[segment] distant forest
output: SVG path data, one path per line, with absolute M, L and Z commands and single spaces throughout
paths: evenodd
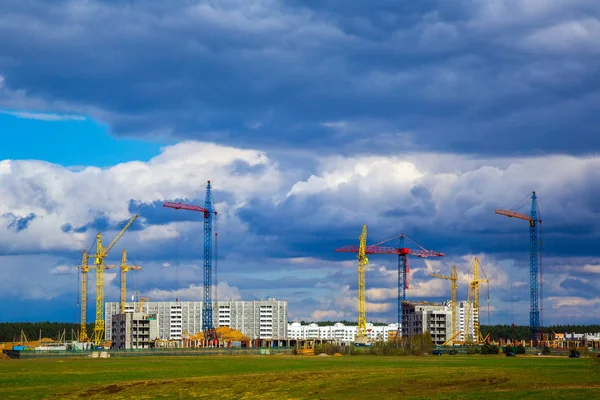
M 80 324 L 59 322 L 0 322 L 0 342 L 10 342 L 14 340 L 19 341 L 22 329 L 29 341 L 34 341 L 39 339 L 41 333 L 41 338 L 46 338 L 57 339 L 59 332 L 66 330 L 66 339 L 70 340 L 72 336 L 72 329 L 77 333 Z M 514 326 L 514 333 L 511 325 L 491 325 L 493 326 L 481 325 L 481 331 L 484 338 L 490 331 L 493 341 L 500 338 L 509 339 L 530 339 L 530 333 L 529 326 Z M 600 325 L 556 325 L 542 328 L 543 332 L 574 333 L 595 333 L 600 332 Z M 320 326 L 331 326 L 338 322 L 348 326 L 356 325 L 356 321 L 323 321 L 313 322 Z M 93 322 L 88 325 L 88 334 L 93 333 Z M 372 325 L 379 326 L 384 326 L 388 324 L 384 322 L 376 322 Z M 303 326 L 312 322 L 300 321 Z
M 57 339 L 60 331 L 61 335 L 65 331 L 67 341 L 72 339 L 72 330 L 74 330 L 76 335 L 80 325 L 75 323 L 53 322 L 0 322 L 0 342 L 5 342 L 20 341 L 21 330 L 23 331 L 28 341 L 35 341 L 39 339 L 41 334 L 41 338 Z M 93 323 L 88 324 L 88 335 L 93 331 Z
M 514 326 L 514 333 L 511 325 L 481 325 L 481 332 L 484 337 L 491 332 L 491 337 L 494 341 L 500 338 L 509 339 L 530 339 L 530 330 L 529 326 Z M 594 324 L 596 325 L 554 325 L 546 327 L 542 327 L 542 333 L 577 333 L 581 334 L 586 333 L 596 333 L 600 332 L 600 325 Z

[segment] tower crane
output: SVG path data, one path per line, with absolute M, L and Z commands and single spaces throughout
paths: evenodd
M 80 327 L 79 340 L 82 342 L 88 342 L 90 339 L 87 333 L 87 302 L 88 298 L 87 294 L 88 284 L 87 275 L 90 269 L 91 268 L 95 268 L 95 265 L 90 266 L 87 259 L 93 257 L 87 255 L 87 250 L 83 250 L 81 265 L 77 267 L 81 269 L 81 299 L 80 322 Z M 114 265 L 105 266 L 105 269 L 111 269 L 116 267 Z
M 104 260 L 110 251 L 120 239 L 138 217 L 139 215 L 135 214 L 128 222 L 125 226 L 107 247 L 103 247 L 101 233 L 97 233 L 96 246 L 96 254 L 86 254 L 86 258 L 94 258 L 94 262 L 96 270 L 96 318 L 94 328 L 93 342 L 95 346 L 100 346 L 104 338 L 105 329 L 104 312 L 104 273 L 105 269 L 109 269 L 113 267 L 104 265 Z M 85 320 L 85 315 L 81 317 Z
M 202 310 L 202 324 L 205 334 L 205 338 L 213 339 L 215 335 L 213 322 L 212 285 L 212 278 L 213 270 L 212 266 L 213 256 L 212 236 L 213 220 L 213 215 L 217 216 L 217 212 L 213 209 L 211 190 L 211 182 L 208 180 L 206 188 L 205 207 L 177 202 L 164 202 L 163 207 L 171 208 L 177 210 L 186 210 L 200 212 L 204 213 L 204 284 Z
M 136 296 L 138 300 L 138 303 L 136 311 L 139 313 L 142 313 L 143 311 L 143 307 L 146 301 L 151 299 L 149 298 L 151 297 L 143 297 L 139 296 L 139 292 L 136 291 Z
M 366 300 L 365 275 L 366 267 L 368 264 L 368 259 L 365 253 L 366 247 L 367 225 L 363 225 L 362 231 L 359 239 L 358 260 L 358 319 L 357 334 L 355 338 L 355 343 L 359 345 L 368 345 L 368 339 L 366 333 Z
M 530 243 L 530 326 L 531 336 L 533 340 L 538 341 L 541 339 L 540 334 L 540 314 L 539 305 L 540 297 L 539 292 L 540 288 L 539 281 L 540 276 L 539 267 L 540 248 L 541 242 L 538 238 L 538 229 L 542 221 L 538 216 L 536 191 L 532 191 L 531 200 L 530 216 L 509 210 L 496 209 L 495 214 L 506 216 L 510 218 L 515 218 L 525 220 L 529 222 Z
M 82 342 L 86 342 L 89 340 L 87 332 L 87 275 L 90 269 L 87 262 L 87 251 L 83 250 L 82 258 L 81 263 L 78 267 L 81 271 L 81 295 L 80 326 L 79 340 Z
M 127 265 L 127 252 L 124 248 L 122 251 L 122 257 L 120 267 L 121 274 L 120 285 L 120 312 L 125 314 L 126 304 L 126 276 L 127 272 L 135 270 L 142 270 L 142 266 L 132 265 Z M 109 265 L 111 266 L 106 266 L 106 268 L 117 268 L 113 265 Z
M 452 313 L 452 340 L 454 340 L 458 333 L 457 328 L 457 310 L 458 310 L 456 297 L 458 286 L 457 284 L 458 278 L 456 267 L 456 265 L 453 265 L 452 273 L 451 276 L 446 276 L 438 274 L 428 274 L 431 276 L 451 281 L 451 291 Z
M 399 331 L 402 323 L 402 302 L 406 300 L 406 291 L 409 287 L 410 279 L 409 275 L 410 271 L 408 259 L 408 255 L 416 256 L 421 258 L 432 257 L 442 257 L 446 254 L 434 251 L 427 250 L 403 234 L 373 245 L 366 246 L 365 250 L 365 254 L 397 254 L 399 259 L 398 266 L 398 310 L 397 314 Z M 359 250 L 359 246 L 353 245 L 347 245 L 334 250 L 336 252 L 348 252 L 357 253 Z M 392 247 L 378 246 L 389 241 L 400 237 L 400 243 L 401 247 L 397 248 Z M 408 240 L 420 248 L 416 250 L 404 247 L 404 239 Z
M 484 341 L 480 331 L 480 291 L 479 287 L 481 283 L 489 283 L 488 277 L 482 278 L 479 277 L 479 270 L 480 266 L 478 258 L 476 257 L 473 263 L 473 279 L 469 285 L 468 299 L 467 304 L 472 304 L 472 315 L 470 311 L 466 314 L 466 320 L 471 322 L 471 316 L 472 316 L 473 332 L 475 343 L 480 343 Z M 470 333 L 470 327 L 465 328 L 465 339 Z M 488 301 L 489 303 L 489 296 Z

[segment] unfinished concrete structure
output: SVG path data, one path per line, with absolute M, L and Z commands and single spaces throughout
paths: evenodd
M 430 332 L 434 345 L 441 345 L 451 338 L 452 324 L 452 312 L 448 303 L 434 303 L 426 302 L 402 301 L 402 336 L 409 336 Z
M 144 313 L 133 312 L 129 313 L 119 314 L 112 315 L 111 324 L 111 329 L 112 335 L 111 339 L 113 343 L 112 347 L 120 349 L 146 349 L 154 346 L 154 342 L 158 337 L 158 321 L 156 315 L 148 315 Z

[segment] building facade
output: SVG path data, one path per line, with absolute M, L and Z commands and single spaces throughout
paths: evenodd
M 240 331 L 251 339 L 287 339 L 287 301 L 279 301 L 271 298 L 265 301 L 219 301 L 215 303 L 213 310 L 213 323 L 214 327 L 225 326 Z M 142 312 L 155 315 L 158 322 L 158 335 L 161 340 L 180 340 L 184 332 L 193 335 L 202 331 L 202 302 L 197 302 L 175 301 L 177 302 L 145 302 L 142 307 Z M 107 340 L 112 340 L 112 316 L 120 313 L 120 307 L 118 302 L 106 302 L 105 307 L 105 335 Z M 126 302 L 126 313 L 132 313 L 138 308 L 139 302 Z
M 158 337 L 158 322 L 155 315 L 147 315 L 143 313 L 131 312 L 123 314 L 116 314 L 112 316 L 111 323 L 111 338 L 114 348 L 123 349 L 135 349 L 150 348 Z
M 457 330 L 461 333 L 457 336 L 457 340 L 461 341 L 465 341 L 467 337 L 474 338 L 474 325 L 473 321 L 478 321 L 479 316 L 475 313 L 471 304 L 466 301 L 457 302 L 458 317 L 457 326 Z M 469 334 L 465 335 L 468 327 Z M 470 314 L 470 320 L 467 318 Z
M 402 336 L 409 336 L 430 332 L 434 345 L 441 345 L 451 338 L 452 324 L 452 312 L 449 303 L 438 303 L 420 302 L 404 301 L 402 304 L 402 328 L 403 326 Z
M 294 322 L 287 325 L 288 339 L 324 339 L 335 340 L 338 342 L 354 342 L 357 331 L 357 326 L 347 326 L 342 323 L 336 323 L 331 326 L 320 326 L 315 323 L 304 325 L 298 322 Z M 391 335 L 394 337 L 399 325 L 395 323 L 384 326 L 375 326 L 371 323 L 367 323 L 367 336 L 371 342 L 382 341 L 388 341 Z

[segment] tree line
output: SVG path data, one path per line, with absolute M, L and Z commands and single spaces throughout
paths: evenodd
M 433 347 L 433 341 L 429 331 L 422 334 L 416 334 L 409 337 L 400 338 L 394 341 L 388 342 L 379 341 L 374 343 L 370 346 L 356 346 L 352 344 L 347 346 L 343 346 L 332 343 L 326 343 L 315 346 L 314 350 L 315 356 L 324 353 L 329 355 L 333 355 L 337 353 L 344 355 L 366 355 L 389 356 L 397 356 L 416 355 L 431 354 Z M 296 354 L 295 350 L 292 354 Z
M 489 332 L 492 340 L 497 340 L 500 338 L 508 339 L 527 340 L 531 338 L 530 326 L 494 325 L 481 325 L 480 329 L 483 336 L 486 337 Z M 587 333 L 595 333 L 600 332 L 600 325 L 595 324 L 593 325 L 554 325 L 540 328 L 543 333 L 576 333 L 580 334 Z
M 59 332 L 66 331 L 66 339 L 70 341 L 73 329 L 77 334 L 79 329 L 79 324 L 64 322 L 47 322 L 0 322 L 0 342 L 10 342 L 14 340 L 19 341 L 22 330 L 29 341 L 38 340 L 41 332 L 41 338 L 48 338 L 57 339 Z M 484 337 L 490 332 L 492 340 L 497 340 L 500 338 L 508 339 L 529 340 L 531 335 L 529 326 L 495 325 L 481 325 L 481 332 Z M 593 325 L 554 325 L 541 328 L 544 333 L 554 332 L 559 333 L 595 333 L 600 332 L 600 325 L 595 324 Z M 357 321 L 351 321 L 344 320 L 340 321 L 314 321 L 319 326 L 333 326 L 335 323 L 340 322 L 347 326 L 355 326 Z M 88 334 L 93 333 L 93 322 L 88 325 Z M 374 322 L 373 326 L 384 326 L 388 323 L 382 322 Z M 312 322 L 300 321 L 303 326 Z
M 63 322 L 0 322 L 0 342 L 5 342 L 20 341 L 22 330 L 28 341 L 35 341 L 40 338 L 48 338 L 57 340 L 59 335 L 65 332 L 65 339 L 71 340 L 73 330 L 77 335 L 80 328 L 79 324 Z M 89 323 L 87 329 L 89 335 L 93 331 L 93 323 Z

